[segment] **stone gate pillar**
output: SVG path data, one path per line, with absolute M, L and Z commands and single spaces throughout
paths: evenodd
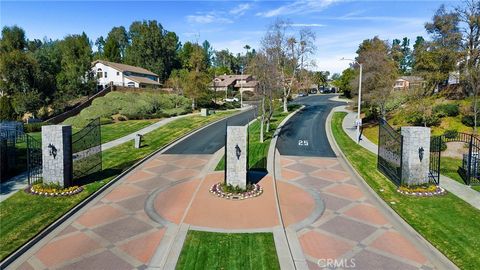
M 50 125 L 46 126 L 42 126 L 42 149 L 43 183 L 58 183 L 64 187 L 68 187 L 72 185 L 73 173 L 72 148 L 72 130 L 71 126 L 65 125 Z
M 226 152 L 226 183 L 234 186 L 238 186 L 245 190 L 247 183 L 247 126 L 228 126 L 227 129 Z
M 430 128 L 424 127 L 401 127 L 401 134 L 403 137 L 402 162 L 402 183 L 406 185 L 417 185 L 424 184 L 429 182 L 430 149 Z

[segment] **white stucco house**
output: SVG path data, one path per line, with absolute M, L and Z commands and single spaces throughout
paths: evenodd
M 254 79 L 253 75 L 225 75 L 227 74 L 215 77 L 211 84 L 209 86 L 210 89 L 216 91 L 225 91 L 229 90 L 236 91 L 247 92 L 245 91 L 255 92 L 258 85 L 258 81 Z
M 101 60 L 92 61 L 92 69 L 97 79 L 97 85 L 98 89 L 103 89 L 110 84 L 126 87 L 141 88 L 151 87 L 155 88 L 160 86 L 158 75 L 146 69 L 129 65 Z

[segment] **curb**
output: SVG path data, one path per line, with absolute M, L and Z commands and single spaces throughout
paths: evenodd
M 301 260 L 296 260 L 297 256 L 294 256 L 294 252 L 296 254 L 299 252 L 292 251 L 292 245 L 289 240 L 287 229 L 285 227 L 281 211 L 277 188 L 277 181 L 276 176 L 275 167 L 277 140 L 282 128 L 288 121 L 288 120 L 305 107 L 304 105 L 298 109 L 288 115 L 279 125 L 275 131 L 272 138 L 269 148 L 267 160 L 267 171 L 272 172 L 274 192 L 275 196 L 278 215 L 279 217 L 281 232 L 276 233 L 278 244 L 276 241 L 276 246 L 282 245 L 281 249 L 288 249 L 289 257 L 283 256 L 277 252 L 277 254 L 281 268 L 288 269 L 297 269 L 297 261 L 301 261 L 298 263 L 303 265 L 298 267 L 299 268 L 303 269 L 304 263 L 306 267 L 306 261 L 304 257 L 298 258 Z M 281 262 L 280 258 L 283 258 L 288 261 Z M 295 246 L 295 250 L 300 247 Z
M 225 118 L 220 119 L 206 125 L 193 130 L 182 136 L 173 140 L 162 147 L 156 150 L 140 160 L 107 183 L 98 190 L 87 197 L 72 208 L 63 215 L 54 221 L 41 231 L 34 236 L 27 242 L 13 252 L 7 257 L 0 262 L 0 269 L 4 269 L 25 253 L 36 244 L 67 220 L 98 196 L 105 192 L 117 182 L 140 165 L 155 155 L 166 150 L 195 133 L 219 122 L 251 110 L 249 109 L 245 110 L 240 110 L 239 112 Z
M 353 175 L 355 175 L 359 184 L 370 196 L 378 204 L 382 206 L 379 210 L 385 214 L 392 221 L 393 225 L 409 239 L 418 248 L 423 251 L 432 264 L 439 269 L 460 269 L 442 253 L 416 231 L 384 201 L 367 183 L 359 173 L 355 169 L 341 150 L 333 136 L 331 125 L 332 116 L 336 112 L 333 108 L 327 117 L 325 129 L 327 132 L 327 137 L 333 150 L 341 161 Z

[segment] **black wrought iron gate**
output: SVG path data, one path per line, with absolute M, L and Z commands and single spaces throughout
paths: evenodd
M 440 176 L 441 156 L 442 146 L 444 137 L 442 136 L 433 136 L 432 138 L 431 136 L 430 150 L 430 154 L 429 175 L 429 181 L 434 183 L 439 186 L 440 180 Z
M 29 185 L 42 180 L 42 171 L 43 170 L 42 166 L 42 145 L 40 141 L 29 135 L 25 133 L 27 144 L 27 167 L 28 181 Z
M 385 119 L 379 119 L 379 131 L 378 154 L 377 168 L 381 172 L 388 178 L 398 186 L 402 184 L 402 156 L 403 138 L 401 134 L 390 126 Z
M 82 182 L 82 178 L 102 170 L 102 161 L 101 138 L 101 130 L 100 119 L 98 118 L 91 122 L 85 127 L 72 135 L 73 173 L 74 184 L 79 184 Z

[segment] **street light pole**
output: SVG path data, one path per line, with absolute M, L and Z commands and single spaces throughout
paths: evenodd
M 358 64 L 360 69 L 359 78 L 359 83 L 358 87 L 359 87 L 358 97 L 357 114 L 357 118 L 355 122 L 356 128 L 356 140 L 358 145 L 360 142 L 360 136 L 361 132 L 360 129 L 362 124 L 361 113 L 361 106 L 362 86 L 363 64 L 351 59 L 342 58 L 341 60 L 345 60 L 352 61 Z
M 242 68 L 240 84 L 241 88 L 240 89 L 240 103 L 241 107 L 239 108 L 243 108 L 243 66 Z
M 362 124 L 361 113 L 361 96 L 362 84 L 362 80 L 363 64 L 359 63 L 358 63 L 360 67 L 359 82 L 359 88 L 357 112 L 357 134 L 357 144 L 361 143 L 360 142 L 360 128 Z

